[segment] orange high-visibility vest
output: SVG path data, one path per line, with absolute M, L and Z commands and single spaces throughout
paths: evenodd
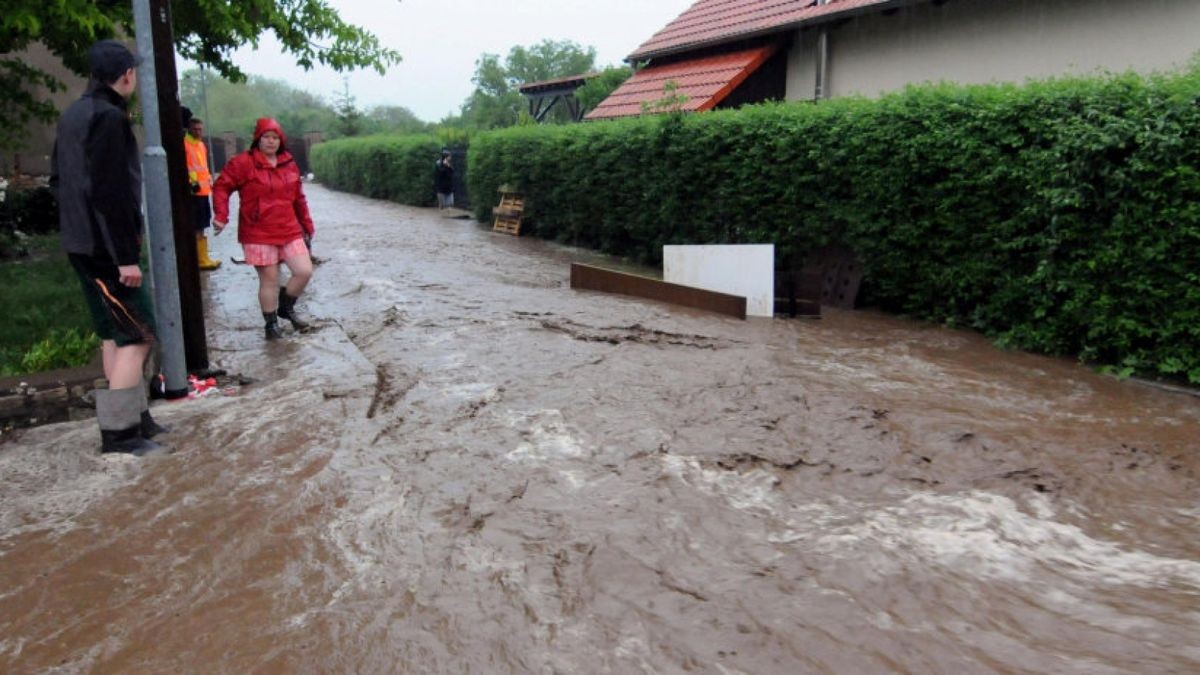
M 202 140 L 194 138 L 191 134 L 185 134 L 185 149 L 187 162 L 189 183 L 200 185 L 198 190 L 191 193 L 198 196 L 207 196 L 211 194 L 212 188 L 212 177 L 208 167 L 206 147 Z

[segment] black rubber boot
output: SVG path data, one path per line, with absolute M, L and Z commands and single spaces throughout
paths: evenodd
M 121 453 L 141 457 L 154 452 L 164 450 L 164 446 L 142 437 L 140 426 L 122 430 L 101 430 L 102 442 L 101 454 Z
M 140 386 L 124 389 L 99 389 L 95 391 L 97 419 L 101 432 L 101 453 L 119 453 L 143 456 L 156 451 L 165 450 L 163 446 L 142 437 L 141 426 L 141 415 L 144 405 L 145 389 Z
M 153 418 L 148 410 L 141 412 L 140 430 L 141 436 L 146 439 L 150 439 L 159 434 L 170 433 L 171 427 L 158 424 Z
M 309 323 L 301 318 L 296 311 L 295 304 L 299 298 L 290 296 L 286 291 L 286 287 L 280 287 L 278 317 L 290 321 L 296 330 L 303 330 L 309 328 Z
M 140 414 L 140 432 L 142 437 L 146 439 L 150 439 L 159 434 L 170 433 L 171 427 L 159 424 L 154 420 L 149 411 L 149 403 L 145 388 L 143 386 L 141 404 L 142 410 Z
M 265 323 L 265 339 L 270 340 L 279 339 L 284 336 L 279 326 L 276 312 L 264 312 L 263 315 Z

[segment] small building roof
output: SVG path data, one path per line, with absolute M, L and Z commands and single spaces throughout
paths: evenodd
M 871 13 L 902 6 L 915 4 L 924 0 L 830 0 L 822 5 L 816 0 L 699 0 L 635 50 L 626 60 L 640 61 L 797 28 L 807 24 L 826 22 L 859 14 Z
M 776 51 L 775 44 L 755 48 L 661 65 L 651 65 L 635 73 L 585 117 L 590 120 L 642 115 L 642 104 L 662 100 L 666 95 L 664 87 L 669 81 L 677 84 L 675 95 L 687 98 L 677 109 L 681 111 L 702 111 L 714 108 Z
M 549 91 L 568 90 L 573 90 L 585 84 L 587 80 L 598 76 L 599 72 L 591 72 L 583 74 L 563 77 L 521 84 L 519 88 L 520 93 L 526 95 L 537 94 Z

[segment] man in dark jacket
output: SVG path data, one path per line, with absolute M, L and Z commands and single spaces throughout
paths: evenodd
M 136 67 L 142 61 L 119 42 L 106 40 L 94 43 L 87 53 L 92 75 L 86 93 L 66 110 L 59 121 L 52 163 L 51 185 L 58 200 L 62 244 L 80 279 L 96 331 L 102 341 L 102 361 L 109 388 L 95 391 L 97 416 L 102 438 L 102 451 L 143 455 L 162 447 L 148 438 L 167 429 L 157 425 L 150 416 L 142 368 L 155 340 L 153 308 L 143 283 L 140 261 L 143 227 L 141 208 L 141 175 L 139 151 L 129 120 L 127 101 L 137 87 Z

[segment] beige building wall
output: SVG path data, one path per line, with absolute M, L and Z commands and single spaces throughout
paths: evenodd
M 867 15 L 830 29 L 829 91 L 831 96 L 861 95 L 872 96 L 901 88 L 908 83 L 947 81 L 966 83 L 1018 82 L 1061 75 L 1084 75 L 1104 71 L 1162 71 L 1185 66 L 1200 50 L 1200 0 L 951 0 L 940 5 L 925 2 L 889 15 Z M 787 90 L 788 100 L 813 99 L 815 86 L 816 30 L 798 32 L 790 56 Z
M 18 167 L 21 173 L 29 175 L 48 175 L 50 171 L 50 156 L 53 150 L 56 122 L 43 123 L 34 121 L 27 125 L 26 141 L 23 146 L 15 151 L 0 150 L 0 175 L 11 175 Z M 21 59 L 27 63 L 51 74 L 67 86 L 64 90 L 51 94 L 43 88 L 38 88 L 38 97 L 49 98 L 60 112 L 78 98 L 86 89 L 88 79 L 80 77 L 62 65 L 61 60 L 40 43 L 31 43 L 25 51 L 20 53 Z

